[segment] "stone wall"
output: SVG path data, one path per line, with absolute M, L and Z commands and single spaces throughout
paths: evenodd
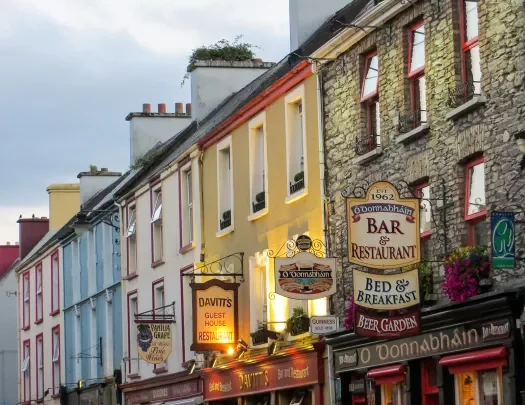
M 458 0 L 440 0 L 440 11 L 428 0 L 421 0 L 386 23 L 392 27 L 373 32 L 335 60 L 323 66 L 321 71 L 323 83 L 328 198 L 331 202 L 330 235 L 332 252 L 343 259 L 338 272 L 343 287 L 333 299 L 334 309 L 338 315 L 343 316 L 344 300 L 351 290 L 351 266 L 347 261 L 346 212 L 344 197 L 377 180 L 386 180 L 402 187 L 406 197 L 408 188 L 403 182 L 413 185 L 425 181 L 430 182 L 433 215 L 430 260 L 441 261 L 449 251 L 468 243 L 468 229 L 465 219 L 465 162 L 482 155 L 485 162 L 485 185 L 488 216 L 485 222 L 487 242 L 490 230 L 490 211 L 497 209 L 519 211 L 512 203 L 524 204 L 525 192 L 519 192 L 511 202 L 507 200 L 507 191 L 515 192 L 525 182 L 525 178 L 512 188 L 512 182 L 518 174 L 521 157 L 513 136 L 525 129 L 525 44 L 524 39 L 525 7 L 520 0 L 479 0 L 479 25 L 482 75 L 482 94 L 486 102 L 453 119 L 446 117 L 453 109 L 448 104 L 449 90 L 461 82 L 461 53 Z M 425 23 L 427 100 L 429 130 L 419 138 L 403 143 L 399 142 L 399 115 L 409 112 L 408 69 L 408 25 L 423 17 Z M 364 134 L 364 110 L 360 103 L 360 90 L 364 67 L 364 54 L 377 48 L 380 63 L 379 86 L 382 154 L 369 162 L 359 165 L 352 163 L 356 136 Z M 498 270 L 493 273 L 493 289 L 525 274 L 524 268 L 517 265 L 515 270 Z M 434 263 L 434 291 L 441 296 L 442 265 Z M 517 225 L 517 253 L 522 257 L 525 250 L 525 238 L 522 225 Z

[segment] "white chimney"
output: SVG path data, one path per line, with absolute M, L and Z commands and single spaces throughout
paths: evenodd
M 324 0 L 321 2 L 318 0 L 289 0 L 290 28 L 290 51 L 295 51 L 319 28 L 331 17 L 339 10 L 351 2 L 351 0 Z
M 240 90 L 250 83 L 274 65 L 274 63 L 263 62 L 260 58 L 246 61 L 197 61 L 187 68 L 191 75 L 191 84 L 192 114 L 193 120 L 200 121 L 205 117 L 223 101 L 232 94 Z
M 159 142 L 164 142 L 171 138 L 191 123 L 191 106 L 190 113 L 184 113 L 182 110 L 183 103 L 176 103 L 175 112 L 171 114 L 167 112 L 166 104 L 158 104 L 158 112 L 151 112 L 151 104 L 143 104 L 143 112 L 137 112 L 129 113 L 125 120 L 130 121 L 130 166 L 134 165 L 138 159 L 142 157 Z
M 101 168 L 99 172 L 96 166 L 91 166 L 90 172 L 82 172 L 78 174 L 77 178 L 79 178 L 80 188 L 80 204 L 83 205 L 93 196 L 107 187 L 123 174 L 119 172 L 111 172 L 106 168 Z

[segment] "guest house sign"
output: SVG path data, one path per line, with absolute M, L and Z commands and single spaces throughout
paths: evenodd
M 161 321 L 158 322 L 152 321 L 137 322 L 137 341 L 139 358 L 151 364 L 160 364 L 165 362 L 171 354 L 172 348 L 172 336 L 171 321 Z
M 402 267 L 418 263 L 420 259 L 419 199 L 401 199 L 397 190 L 393 185 L 387 182 L 381 181 L 373 184 L 368 190 L 365 198 L 348 198 L 347 203 L 348 227 L 348 242 L 349 262 L 371 268 L 381 269 Z
M 336 292 L 335 268 L 336 264 L 335 258 L 320 258 L 309 252 L 301 252 L 290 258 L 284 258 L 276 257 L 274 265 L 275 271 L 276 289 L 276 293 L 282 296 L 294 299 L 303 300 L 313 300 L 329 296 Z
M 386 310 L 391 311 L 417 306 L 420 302 L 418 268 L 409 271 L 397 274 L 382 275 L 363 272 L 358 270 L 353 270 L 354 302 L 357 306 L 377 310 Z
M 239 283 L 229 283 L 215 279 L 202 283 L 192 283 L 191 285 L 193 296 L 193 328 L 194 336 L 191 350 L 196 351 L 219 350 L 224 350 L 229 346 L 236 345 L 238 333 L 238 306 L 237 299 Z

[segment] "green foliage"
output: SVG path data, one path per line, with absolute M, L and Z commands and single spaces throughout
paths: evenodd
M 298 173 L 294 176 L 294 180 L 296 183 L 304 179 L 304 171 L 302 171 Z
M 96 165 L 90 165 L 89 167 L 91 172 L 97 172 L 98 169 Z
M 291 317 L 286 321 L 286 331 L 293 335 L 297 335 L 308 331 L 309 324 L 309 320 L 303 308 L 299 307 L 295 307 L 297 308 L 293 308 L 293 313 Z
M 226 210 L 228 211 L 223 212 L 222 216 L 224 221 L 226 221 L 230 219 L 231 217 L 231 210 Z
M 255 198 L 257 203 L 261 203 L 261 202 L 265 201 L 265 192 L 263 191 L 264 192 L 260 192 L 256 194 Z
M 432 269 L 430 263 L 426 262 L 421 262 L 418 267 L 419 274 L 420 280 L 421 292 L 422 298 L 429 294 L 433 294 L 433 276 Z

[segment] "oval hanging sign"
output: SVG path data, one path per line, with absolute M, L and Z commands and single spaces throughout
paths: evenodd
M 296 246 L 299 250 L 304 251 L 305 251 L 309 250 L 312 246 L 312 241 L 310 237 L 306 235 L 300 235 L 296 240 Z
M 387 182 L 376 182 L 368 190 L 365 198 L 348 198 L 347 203 L 348 239 L 348 254 L 350 262 L 356 264 L 367 267 L 380 269 L 389 268 L 397 268 L 419 263 L 420 257 L 419 201 L 417 198 L 411 199 L 401 199 L 395 186 Z

